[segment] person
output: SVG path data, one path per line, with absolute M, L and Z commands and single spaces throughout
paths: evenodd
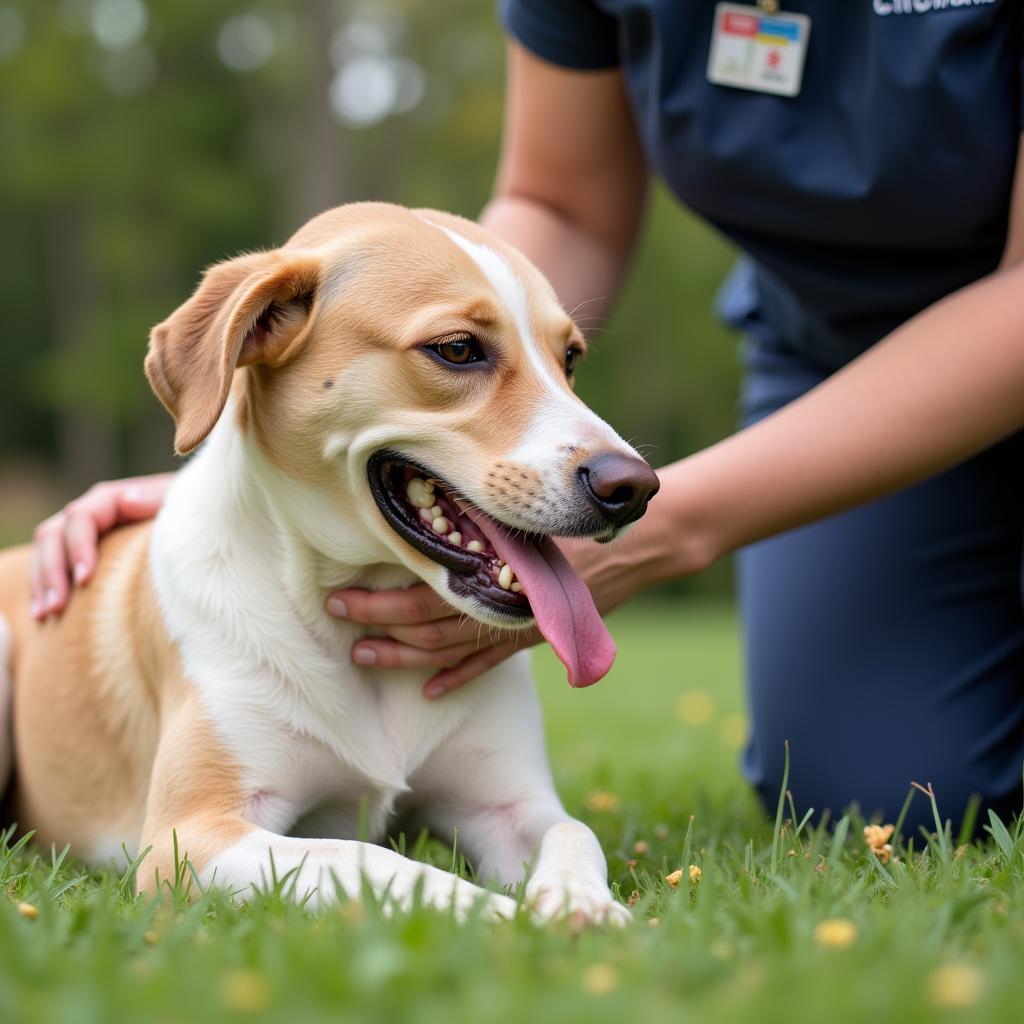
M 791 788 L 801 806 L 838 811 L 852 802 L 892 820 L 913 780 L 933 783 L 944 813 L 958 819 L 973 793 L 1001 815 L 1018 807 L 1024 747 L 1024 623 L 1020 578 L 1024 525 L 1024 175 L 1020 162 L 1022 38 L 1020 5 L 990 2 L 786 0 L 779 15 L 755 7 L 674 0 L 502 0 L 501 12 L 509 34 L 505 125 L 498 180 L 481 222 L 527 254 L 550 278 L 567 308 L 616 294 L 644 215 L 649 175 L 658 173 L 680 199 L 736 243 L 743 255 L 719 299 L 724 317 L 743 332 L 742 431 L 659 471 L 662 492 L 633 532 L 612 546 L 567 540 L 565 549 L 605 612 L 652 585 L 699 571 L 731 551 L 737 558 L 752 729 L 743 760 L 746 776 L 766 801 L 774 802 L 782 779 L 785 740 L 792 751 Z M 354 645 L 358 665 L 437 667 L 424 692 L 433 699 L 474 679 L 522 643 L 510 636 L 478 649 L 477 631 L 420 585 L 397 593 L 340 592 L 326 600 L 332 614 L 384 629 Z M 38 616 L 61 610 L 72 582 L 85 585 L 95 568 L 97 536 L 116 524 L 155 514 L 167 478 L 101 484 L 38 528 L 32 588 Z M 745 45 L 771 51 L 773 26 L 798 24 L 804 14 L 803 69 L 792 96 L 714 81 L 708 55 L 723 16 L 758 19 Z M 658 353 L 636 346 L 636 373 L 650 373 Z M 930 809 L 917 800 L 905 827 L 932 821 Z

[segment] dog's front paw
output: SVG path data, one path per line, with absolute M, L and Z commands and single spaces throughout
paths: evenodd
M 625 906 L 616 901 L 606 886 L 561 878 L 548 880 L 533 879 L 526 889 L 526 902 L 536 920 L 543 923 L 559 919 L 566 919 L 582 925 L 605 925 L 624 926 L 632 920 L 632 914 Z

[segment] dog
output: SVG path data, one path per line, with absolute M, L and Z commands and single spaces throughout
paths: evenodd
M 518 905 L 509 897 L 379 846 L 397 821 L 458 841 L 482 879 L 514 887 L 532 864 L 524 899 L 540 920 L 571 914 L 620 923 L 630 915 L 609 891 L 604 854 L 591 830 L 568 815 L 554 790 L 527 653 L 516 654 L 471 685 L 433 703 L 420 696 L 429 671 L 356 667 L 349 654 L 361 628 L 327 615 L 324 597 L 335 587 L 400 588 L 422 580 L 483 628 L 521 629 L 536 622 L 563 661 L 572 685 L 591 684 L 609 669 L 615 651 L 587 589 L 551 539 L 554 535 L 611 539 L 642 514 L 658 483 L 652 469 L 572 392 L 573 369 L 586 343 L 545 279 L 522 255 L 471 221 L 439 212 L 366 202 L 317 215 L 279 249 L 249 253 L 210 267 L 192 297 L 152 332 L 145 367 L 151 386 L 174 420 L 177 454 L 196 452 L 178 473 L 156 520 L 115 530 L 104 540 L 98 575 L 56 622 L 31 621 L 26 584 L 30 553 L 25 547 L 0 554 L 0 707 L 12 726 L 0 732 L 0 777 L 19 825 L 97 865 L 148 849 L 136 876 L 140 891 L 155 891 L 186 856 L 201 885 L 224 887 L 241 897 L 284 877 L 293 896 L 317 908 L 370 889 L 390 907 L 427 905 L 508 918 Z

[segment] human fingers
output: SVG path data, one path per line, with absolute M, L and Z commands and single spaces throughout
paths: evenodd
M 97 483 L 83 495 L 68 504 L 64 511 L 63 534 L 66 556 L 65 576 L 69 570 L 74 584 L 83 585 L 93 577 L 97 563 L 99 538 L 117 525 L 127 521 L 120 508 L 121 497 L 132 484 L 126 480 Z
M 96 569 L 99 535 L 100 531 L 95 517 L 88 509 L 72 506 L 68 507 L 64 520 L 63 537 L 65 548 L 66 563 L 69 568 L 73 584 L 77 586 L 86 584 L 92 577 Z
M 421 584 L 404 589 L 373 591 L 358 589 L 347 589 L 334 592 L 328 597 L 326 605 L 328 612 L 336 617 L 368 625 L 410 625 L 433 621 L 455 615 L 456 611 L 428 586 Z
M 30 593 L 33 613 L 38 619 L 63 610 L 70 595 L 69 575 L 75 585 L 82 585 L 92 579 L 97 563 L 99 538 L 117 525 L 152 517 L 162 503 L 171 475 L 165 475 L 98 483 L 38 527 L 34 535 L 35 549 L 30 580 Z
M 68 566 L 63 536 L 65 515 L 63 511 L 46 520 L 36 528 L 33 537 L 34 544 L 30 572 L 30 606 L 33 617 L 41 621 L 52 613 L 61 611 L 66 604 L 69 590 Z
M 460 663 L 477 648 L 472 642 L 434 650 L 428 650 L 407 644 L 385 637 L 369 637 L 361 640 L 353 647 L 352 658 L 357 665 L 387 668 L 450 668 Z
M 464 686 L 518 651 L 532 645 L 541 639 L 539 632 L 532 630 L 480 650 L 470 655 L 458 664 L 450 668 L 446 668 L 429 679 L 423 689 L 424 696 L 430 699 L 436 699 Z
M 125 523 L 148 519 L 154 517 L 164 502 L 172 474 L 157 475 L 118 482 L 117 499 L 118 523 Z
M 467 643 L 472 649 L 478 649 L 506 639 L 508 634 L 484 625 L 462 614 L 455 614 L 448 617 L 414 625 L 390 625 L 385 627 L 387 636 L 404 644 L 426 650 L 437 650 Z

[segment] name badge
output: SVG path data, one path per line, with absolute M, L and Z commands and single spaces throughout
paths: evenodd
M 714 26 L 707 69 L 707 79 L 712 83 L 760 92 L 788 96 L 799 94 L 811 23 L 809 17 L 798 13 L 766 13 L 747 4 L 721 2 L 716 5 Z

